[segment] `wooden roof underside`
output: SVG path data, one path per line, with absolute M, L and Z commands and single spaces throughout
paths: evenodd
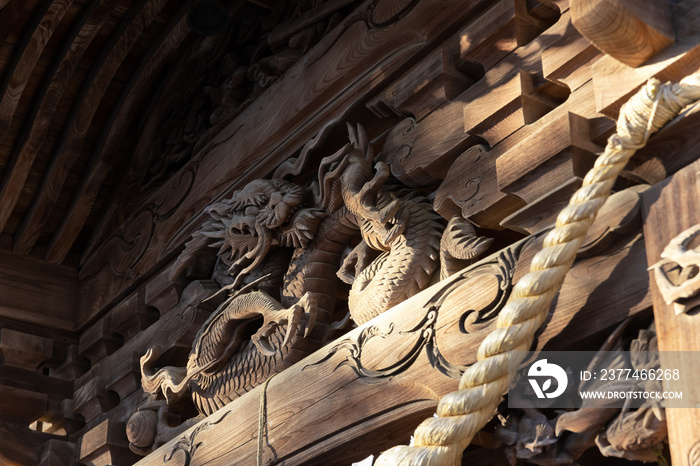
M 162 98 L 160 91 L 175 61 L 204 38 L 191 31 L 185 19 L 193 0 L 0 0 L 0 250 L 17 255 L 32 255 L 54 264 L 61 264 L 68 255 L 79 257 L 96 234 L 96 227 L 108 228 L 107 217 L 120 181 L 135 167 L 147 171 L 149 162 L 132 155 L 155 99 Z M 243 7 L 265 9 L 242 0 L 220 2 L 233 14 Z M 148 159 L 150 150 L 141 150 L 142 158 Z

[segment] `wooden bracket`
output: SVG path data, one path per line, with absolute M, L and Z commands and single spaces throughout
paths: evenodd
M 111 419 L 107 419 L 84 434 L 81 440 L 79 450 L 79 462 L 87 466 L 92 466 L 116 464 L 132 464 L 139 458 L 128 447 L 128 441 L 126 437 L 125 427 L 123 423 Z
M 108 411 L 116 406 L 120 401 L 117 394 L 108 390 L 105 386 L 105 381 L 101 378 L 93 378 L 87 383 L 76 390 L 74 397 L 73 410 L 83 416 L 86 422 L 90 421 L 100 414 Z
M 572 22 L 579 32 L 604 53 L 631 67 L 637 67 L 673 43 L 675 38 L 669 2 L 661 0 L 570 0 Z

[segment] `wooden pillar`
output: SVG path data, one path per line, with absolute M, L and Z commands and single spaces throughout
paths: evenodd
M 656 185 L 643 195 L 644 231 L 648 262 L 650 266 L 658 263 L 661 258 L 661 254 L 671 240 L 684 231 L 700 222 L 700 160 L 688 166 L 663 182 Z M 688 312 L 676 313 L 674 305 L 666 302 L 655 279 L 655 272 L 651 271 L 651 288 L 659 351 L 700 351 L 700 314 L 697 309 Z M 697 466 L 700 462 L 700 407 L 696 408 L 671 408 L 666 410 L 669 438 L 673 466 Z M 697 367 L 684 367 L 680 363 L 681 376 L 686 380 L 683 386 L 685 403 L 689 402 L 690 393 L 684 393 L 692 389 L 696 398 L 700 395 L 700 378 L 697 373 Z M 664 389 L 672 388 L 664 383 Z M 688 378 L 694 379 L 690 384 Z M 665 362 L 662 356 L 662 367 Z M 672 369 L 677 367 L 664 367 Z

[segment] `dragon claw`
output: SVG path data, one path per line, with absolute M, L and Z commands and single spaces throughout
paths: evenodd
M 273 315 L 264 314 L 265 322 L 262 328 L 251 337 L 251 341 L 263 355 L 270 356 L 275 356 L 280 351 L 268 340 L 280 326 L 286 326 L 285 334 L 281 346 L 283 347 L 290 343 L 298 331 L 303 316 L 306 315 L 308 320 L 304 328 L 304 338 L 308 336 L 315 323 L 316 313 L 316 306 L 307 292 L 296 304 L 289 308 L 275 311 Z
M 257 334 L 252 336 L 251 340 L 256 347 L 260 353 L 266 356 L 274 356 L 278 353 L 272 346 L 267 338 Z

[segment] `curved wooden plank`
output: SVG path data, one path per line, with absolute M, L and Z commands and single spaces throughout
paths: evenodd
M 144 30 L 156 17 L 169 0 L 142 0 L 131 9 L 131 13 L 123 20 L 119 28 L 113 35 L 105 49 L 110 52 L 102 55 L 102 60 L 98 59 L 75 101 L 83 104 L 78 107 L 74 107 L 67 123 L 57 151 L 54 155 L 49 171 L 42 183 L 38 194 L 15 237 L 13 252 L 20 254 L 28 254 L 31 250 L 39 237 L 52 209 L 57 201 L 72 166 L 79 156 L 93 118 L 113 78 L 123 61 L 141 36 Z
M 53 33 L 74 0 L 56 0 L 45 8 L 38 11 L 31 27 L 27 34 L 31 33 L 30 37 L 20 45 L 23 49 L 16 61 L 6 75 L 3 85 L 3 95 L 0 101 L 0 143 L 3 140 L 12 121 L 17 106 L 24 92 L 26 86 L 39 59 Z
M 11 30 L 11 26 L 18 18 L 21 12 L 22 5 L 20 4 L 20 0 L 10 0 L 3 5 L 3 10 L 0 16 L 0 43 L 4 43 Z
M 62 58 L 57 66 L 56 71 L 50 74 L 51 78 L 38 101 L 41 101 L 40 107 L 28 119 L 32 122 L 32 126 L 20 152 L 13 157 L 6 177 L 0 190 L 0 231 L 3 230 L 19 198 L 35 158 L 43 144 L 48 126 L 59 103 L 60 99 L 83 55 L 114 7 L 115 0 L 93 0 L 92 4 L 86 9 L 85 13 L 76 25 L 75 32 L 69 40 L 71 45 L 63 49 Z
M 183 18 L 186 11 L 183 7 L 179 14 L 173 15 L 172 27 L 164 30 L 165 39 L 154 41 L 154 47 L 145 54 L 139 67 L 126 87 L 101 136 L 93 158 L 64 219 L 51 241 L 47 251 L 46 260 L 53 264 L 61 263 L 69 251 L 88 218 L 95 200 L 104 180 L 117 157 L 117 153 L 123 137 L 138 106 L 149 90 L 151 84 L 163 65 L 178 48 L 189 33 L 190 29 Z

